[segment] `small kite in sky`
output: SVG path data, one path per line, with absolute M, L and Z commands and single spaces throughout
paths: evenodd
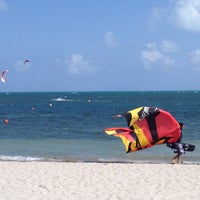
M 25 64 L 27 63 L 31 61 L 27 59 L 27 60 L 24 61 L 24 65 Z
M 1 75 L 1 82 L 5 83 L 6 81 L 5 77 L 5 73 L 9 72 L 7 71 L 9 70 L 4 70 Z

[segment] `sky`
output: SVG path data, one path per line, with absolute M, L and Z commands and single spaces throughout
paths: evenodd
M 0 71 L 8 70 L 5 76 L 7 83 L 0 83 L 0 92 L 74 91 L 135 91 L 180 90 L 200 90 L 200 0 L 118 0 L 30 0 L 0 0 Z M 25 59 L 31 60 L 24 64 Z

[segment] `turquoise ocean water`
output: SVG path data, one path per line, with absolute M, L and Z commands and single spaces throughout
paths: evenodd
M 126 154 L 124 147 L 120 139 L 115 137 L 106 135 L 103 131 L 104 128 L 113 127 L 127 127 L 126 121 L 122 118 L 114 119 L 110 116 L 114 114 L 122 113 L 140 106 L 153 106 L 161 108 L 170 112 L 179 121 L 184 122 L 185 126 L 183 133 L 183 141 L 197 146 L 194 152 L 187 152 L 183 157 L 184 163 L 200 163 L 200 122 L 199 118 L 200 114 L 200 91 L 163 91 L 161 92 L 57 92 L 13 93 L 0 93 L 0 160 L 33 161 L 77 161 L 100 162 L 149 162 L 168 163 L 174 155 L 173 151 L 164 145 L 158 145 L 148 149 L 132 153 Z M 4 123 L 4 119 L 8 119 L 9 123 Z

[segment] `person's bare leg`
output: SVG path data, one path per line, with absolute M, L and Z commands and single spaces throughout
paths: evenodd
M 179 154 L 178 153 L 177 159 L 177 163 L 180 164 L 181 164 L 181 158 L 180 160 L 181 155 Z
M 176 164 L 176 160 L 178 156 L 178 153 L 176 156 L 172 158 L 172 163 L 175 164 Z

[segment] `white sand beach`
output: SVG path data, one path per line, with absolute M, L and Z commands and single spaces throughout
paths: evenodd
M 200 196 L 200 165 L 190 164 L 175 165 L 171 164 L 150 164 L 116 163 L 100 163 L 46 162 L 12 162 L 7 161 L 3 162 L 0 162 L 0 174 L 1 178 L 0 187 L 0 200 L 66 200 L 76 200 L 80 199 L 89 200 L 105 200 L 127 199 L 140 200 L 159 200 L 164 199 L 175 200 L 179 199 L 184 200 L 189 199 L 198 200 Z

